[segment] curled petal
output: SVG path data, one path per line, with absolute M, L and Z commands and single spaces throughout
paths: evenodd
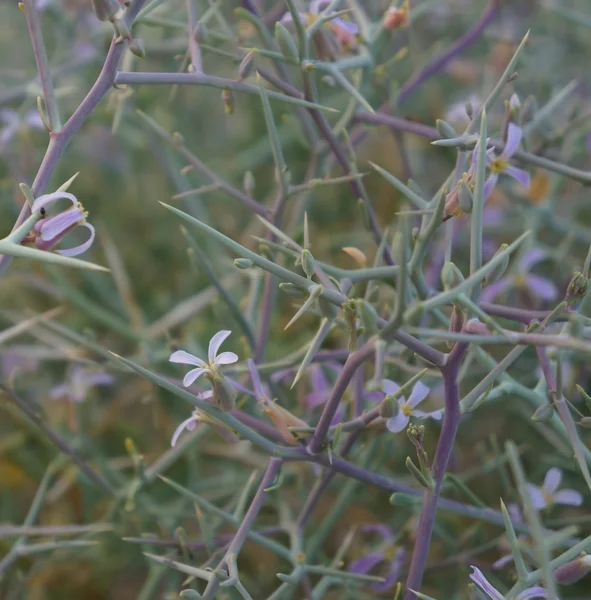
M 553 496 L 553 503 L 574 506 L 581 506 L 583 501 L 582 495 L 578 491 L 570 489 L 565 489 L 555 493 Z
M 553 495 L 559 487 L 562 479 L 562 472 L 560 468 L 553 467 L 548 470 L 545 476 L 543 484 L 543 491 L 549 495 Z
M 547 502 L 542 489 L 538 487 L 531 484 L 526 484 L 531 503 L 536 510 L 541 510 L 547 506 Z
M 58 192 L 60 191 L 47 194 L 43 195 L 35 199 L 31 208 L 31 213 L 39 212 L 43 208 L 49 206 L 58 200 L 63 198 L 64 199 L 70 200 L 73 206 L 77 206 L 78 202 L 75 196 L 70 193 L 66 192 Z
M 504 148 L 502 152 L 502 156 L 507 159 L 513 156 L 516 151 L 521 143 L 522 135 L 522 128 L 511 122 L 508 126 L 507 135 L 507 140 Z
M 183 364 L 187 364 L 206 368 L 208 365 L 201 359 L 185 351 L 180 350 L 175 352 L 169 357 L 169 362 Z
M 198 417 L 192 416 L 182 422 L 175 430 L 171 439 L 171 447 L 175 446 L 180 436 L 185 429 L 192 431 L 195 429 L 197 423 Z
M 430 389 L 426 385 L 419 381 L 414 385 L 414 386 L 408 400 L 407 405 L 414 408 L 420 403 L 429 395 Z
M 91 224 L 84 222 L 79 225 L 86 228 L 90 230 L 90 235 L 87 241 L 80 245 L 69 249 L 57 250 L 56 253 L 65 256 L 76 256 L 85 252 L 93 243 L 95 236 L 95 228 Z
M 382 388 L 384 392 L 385 393 L 389 395 L 394 395 L 401 388 L 398 384 L 393 381 L 388 379 L 384 379 L 382 383 Z
M 470 575 L 470 579 L 483 591 L 493 600 L 505 600 L 502 594 L 488 582 L 484 575 L 477 567 L 471 566 L 474 572 Z
M 550 281 L 545 278 L 535 275 L 528 275 L 526 280 L 529 288 L 534 294 L 536 296 L 544 300 L 551 301 L 555 300 L 558 295 L 558 291 L 555 285 Z
M 183 380 L 183 386 L 187 387 L 191 386 L 199 377 L 208 371 L 208 369 L 200 367 L 201 368 L 194 369 L 188 372 L 185 376 Z
M 384 555 L 383 551 L 378 551 L 359 558 L 351 562 L 348 567 L 349 572 L 360 574 L 366 574 L 369 572 L 384 560 Z
M 232 332 L 228 330 L 222 330 L 215 334 L 211 339 L 209 344 L 208 353 L 208 360 L 210 365 L 215 363 L 216 356 L 219 349 L 221 345 L 225 340 Z
M 536 598 L 549 598 L 548 593 L 542 588 L 537 586 L 525 590 L 516 596 L 516 600 L 528 600 Z
M 531 184 L 531 177 L 529 173 L 525 170 L 514 166 L 508 165 L 504 171 L 507 175 L 511 177 L 520 183 L 525 189 L 529 189 Z
M 512 562 L 513 562 L 513 556 L 512 554 L 508 554 L 501 557 L 496 561 L 492 564 L 492 568 L 496 570 L 503 568 L 506 565 Z
M 386 426 L 389 431 L 393 433 L 397 433 L 403 431 L 408 424 L 410 419 L 409 416 L 404 415 L 402 411 L 395 416 L 390 418 L 386 422 Z
M 525 272 L 529 272 L 534 266 L 548 257 L 548 253 L 539 248 L 533 248 L 526 253 L 520 263 L 520 268 Z
M 238 357 L 235 353 L 231 352 L 224 352 L 220 354 L 215 358 L 215 365 L 223 365 L 232 364 L 238 361 Z
M 489 197 L 492 192 L 498 181 L 498 174 L 492 173 L 485 181 L 483 191 L 483 196 L 485 201 Z

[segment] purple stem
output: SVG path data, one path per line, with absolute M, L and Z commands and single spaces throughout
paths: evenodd
M 326 435 L 343 396 L 358 368 L 368 359 L 374 354 L 375 342 L 371 340 L 361 348 L 352 353 L 347 359 L 336 381 L 330 396 L 324 407 L 315 431 L 311 440 L 308 446 L 308 451 L 313 455 L 320 452 L 325 441 Z
M 281 468 L 283 461 L 277 458 L 271 458 L 270 462 L 247 512 L 246 513 L 238 530 L 232 540 L 224 556 L 218 565 L 218 568 L 222 568 L 230 555 L 237 557 L 250 531 L 268 493 L 267 490 L 273 483 Z M 213 576 L 208 583 L 203 595 L 203 600 L 210 600 L 214 598 L 221 581 Z
M 39 196 L 47 185 L 61 157 L 73 136 L 77 132 L 105 95 L 112 87 L 115 81 L 119 64 L 126 47 L 126 43 L 116 43 L 114 36 L 102 69 L 92 88 L 74 113 L 60 131 L 50 133 L 50 139 L 48 147 L 31 188 L 34 196 Z M 147 0 L 135 0 L 127 10 L 125 19 L 129 28 L 146 1 Z M 31 215 L 29 205 L 25 202 L 13 229 L 23 223 Z M 0 255 L 0 276 L 7 269 L 12 257 L 5 255 Z
M 407 600 L 414 600 L 416 596 L 413 591 L 420 591 L 431 541 L 434 524 L 441 488 L 453 447 L 461 416 L 459 397 L 458 374 L 463 358 L 469 345 L 457 343 L 448 356 L 448 361 L 441 369 L 444 383 L 445 403 L 445 409 L 442 427 L 431 470 L 434 481 L 434 487 L 425 490 L 422 509 L 416 534 L 416 539 L 403 598 Z

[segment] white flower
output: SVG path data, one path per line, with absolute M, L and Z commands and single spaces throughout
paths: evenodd
M 549 469 L 544 478 L 543 486 L 539 487 L 531 484 L 527 484 L 528 492 L 533 506 L 536 510 L 540 510 L 552 504 L 559 504 L 575 506 L 580 506 L 583 500 L 582 496 L 578 491 L 571 489 L 566 489 L 558 490 L 562 479 L 562 471 L 558 468 L 554 467 Z
M 403 430 L 408 424 L 412 416 L 420 418 L 431 418 L 439 420 L 443 417 L 441 411 L 436 411 L 428 413 L 421 410 L 416 409 L 416 406 L 422 402 L 428 395 L 430 390 L 426 385 L 419 381 L 414 386 L 407 401 L 404 397 L 398 398 L 398 414 L 390 418 L 386 422 L 386 426 L 390 432 L 397 433 Z M 399 386 L 394 382 L 387 379 L 383 381 L 383 391 L 389 395 L 393 395 L 399 390 Z
M 181 350 L 174 352 L 170 357 L 169 361 L 174 363 L 187 364 L 196 366 L 197 368 L 190 370 L 185 376 L 183 380 L 183 385 L 187 387 L 191 386 L 201 375 L 205 375 L 212 379 L 220 375 L 219 368 L 223 365 L 233 364 L 238 361 L 238 356 L 232 352 L 224 352 L 218 355 L 217 353 L 221 345 L 232 332 L 228 330 L 222 330 L 214 335 L 210 341 L 208 351 L 208 363 L 203 360 L 193 355 Z

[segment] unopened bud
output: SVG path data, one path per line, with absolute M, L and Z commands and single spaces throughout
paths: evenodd
M 117 0 L 91 0 L 91 4 L 94 12 L 97 17 L 100 21 L 108 21 L 112 19 L 119 10 L 120 6 Z
M 405 493 L 397 492 L 392 494 L 389 500 L 390 504 L 396 506 L 415 506 L 419 501 L 420 503 L 420 498 L 415 497 Z
M 591 417 L 582 417 L 579 422 L 579 425 L 586 429 L 591 429 Z
M 393 417 L 397 415 L 399 411 L 399 406 L 397 402 L 390 395 L 386 395 L 380 406 L 379 411 L 380 417 L 388 419 Z
M 234 264 L 237 268 L 242 269 L 248 269 L 252 267 L 254 263 L 249 259 L 242 258 L 238 258 L 234 260 Z
M 251 171 L 246 171 L 244 176 L 243 183 L 243 188 L 246 194 L 252 197 L 255 189 L 256 183 L 255 177 Z
M 292 297 L 300 299 L 308 296 L 307 295 L 304 290 L 290 283 L 279 283 L 279 287 L 283 292 Z
M 252 71 L 254 65 L 257 52 L 254 48 L 244 57 L 239 66 L 238 71 L 240 79 L 241 80 L 248 78 Z
M 532 420 L 536 422 L 546 422 L 552 417 L 554 412 L 554 408 L 553 404 L 549 403 L 545 403 L 537 408 L 532 417 Z
M 508 267 L 509 263 L 509 254 L 504 251 L 508 248 L 508 244 L 504 243 L 498 249 L 493 256 L 491 260 L 498 256 L 500 253 L 505 252 L 504 258 L 502 259 L 500 263 L 489 272 L 485 279 L 485 285 L 489 285 L 499 280 L 505 273 Z
M 510 114 L 515 117 L 519 111 L 521 107 L 521 103 L 519 98 L 517 94 L 515 92 L 511 97 L 508 104 Z
M 457 133 L 453 126 L 449 123 L 441 119 L 437 119 L 436 124 L 437 129 L 443 139 L 452 139 L 457 137 Z
M 465 105 L 465 109 L 466 113 L 470 120 L 474 119 L 473 118 L 473 106 L 471 102 L 467 102 Z
M 222 92 L 221 96 L 223 105 L 224 106 L 224 110 L 226 114 L 230 115 L 234 113 L 234 94 L 232 90 L 225 88 Z
M 282 23 L 279 20 L 275 25 L 275 39 L 284 57 L 298 61 L 298 51 L 296 43 L 292 35 Z
M 455 287 L 461 283 L 464 279 L 463 275 L 455 264 L 454 262 L 448 261 L 443 266 L 441 272 L 441 278 L 443 285 L 445 289 L 449 289 Z
M 460 211 L 466 214 L 471 214 L 474 201 L 473 195 L 472 191 L 464 179 L 461 179 L 458 184 L 458 203 Z
M 569 585 L 575 583 L 585 576 L 591 569 L 591 556 L 583 553 L 580 557 L 557 568 L 553 573 L 553 577 L 556 582 L 561 585 Z
M 377 323 L 380 318 L 374 308 L 371 304 L 364 300 L 360 300 L 357 304 L 360 317 L 363 325 L 366 332 L 373 334 L 378 331 Z
M 401 7 L 390 7 L 385 13 L 383 19 L 383 25 L 384 29 L 389 30 L 404 28 L 409 27 L 410 17 L 410 10 L 409 1 L 405 0 Z
M 406 467 L 420 485 L 425 488 L 428 489 L 432 488 L 432 484 L 426 476 L 414 463 L 410 457 L 407 457 L 405 463 Z
M 588 278 L 580 272 L 576 272 L 568 285 L 565 297 L 566 302 L 570 305 L 575 304 L 582 300 L 586 293 L 588 288 Z
M 128 48 L 131 53 L 138 57 L 143 59 L 146 56 L 145 49 L 141 40 L 137 38 L 133 38 L 129 43 Z
M 302 269 L 306 275 L 310 279 L 314 275 L 315 269 L 315 262 L 313 257 L 310 251 L 306 249 L 304 249 L 301 254 L 300 258 Z

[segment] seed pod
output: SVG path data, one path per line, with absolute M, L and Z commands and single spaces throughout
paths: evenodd
M 97 17 L 100 21 L 110 21 L 120 9 L 120 6 L 117 0 L 91 0 L 91 4 L 94 12 Z
M 506 253 L 502 261 L 486 276 L 485 281 L 485 285 L 489 285 L 499 280 L 505 273 L 508 267 L 509 263 L 509 255 L 510 254 Z M 495 253 L 491 260 L 493 259 L 508 248 L 508 244 L 504 243 L 499 248 Z
M 436 124 L 437 129 L 443 139 L 452 139 L 457 137 L 457 133 L 454 128 L 451 124 L 441 119 L 437 119 Z
M 441 279 L 445 289 L 449 289 L 455 287 L 465 279 L 462 274 L 456 265 L 453 262 L 449 261 L 443 265 L 441 272 Z
M 242 269 L 247 269 L 252 267 L 254 263 L 249 259 L 242 258 L 238 258 L 234 260 L 234 264 L 237 268 Z
M 458 184 L 458 204 L 461 211 L 466 214 L 471 214 L 474 200 L 472 191 L 464 179 L 461 179 Z
M 238 73 L 241 81 L 248 78 L 252 71 L 257 53 L 258 52 L 254 49 L 248 52 L 241 62 L 238 69 Z
M 310 279 L 314 275 L 315 269 L 315 262 L 313 257 L 310 251 L 306 249 L 304 249 L 301 254 L 300 258 L 302 269 L 306 275 Z

